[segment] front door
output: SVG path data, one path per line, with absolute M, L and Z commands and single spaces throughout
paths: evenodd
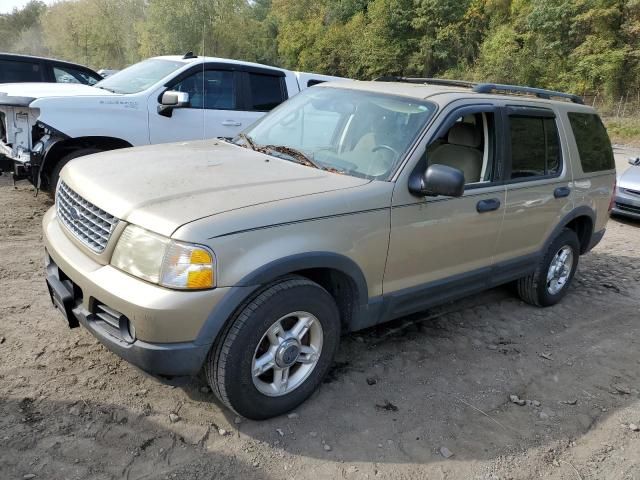
M 438 132 L 416 167 L 407 165 L 412 170 L 436 163 L 448 165 L 462 170 L 465 175 L 465 194 L 459 198 L 441 196 L 418 198 L 408 192 L 406 177 L 400 177 L 396 185 L 392 202 L 390 244 L 384 281 L 384 296 L 390 298 L 395 317 L 425 308 L 431 299 L 435 303 L 476 291 L 489 284 L 495 249 L 504 213 L 505 188 L 501 181 L 501 145 L 498 141 L 502 127 L 501 115 L 496 107 L 479 105 L 453 110 L 445 120 L 446 128 Z
M 244 123 L 243 112 L 239 111 L 240 103 L 241 73 L 229 70 L 215 69 L 209 69 L 205 68 L 196 70 L 169 87 L 168 89 L 189 93 L 190 107 L 175 108 L 169 117 L 158 114 L 159 98 L 151 97 L 149 103 L 149 112 L 150 144 L 189 140 L 198 140 L 210 138 L 235 136 L 241 130 Z

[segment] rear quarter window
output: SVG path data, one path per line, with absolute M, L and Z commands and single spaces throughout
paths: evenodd
M 42 76 L 40 64 L 26 61 L 0 60 L 0 83 L 25 82 L 39 82 L 42 80 Z
M 603 124 L 599 116 L 595 114 L 571 112 L 568 115 L 570 123 L 576 142 L 579 154 L 583 172 L 588 173 L 615 169 L 615 164 L 614 157 L 609 137 Z

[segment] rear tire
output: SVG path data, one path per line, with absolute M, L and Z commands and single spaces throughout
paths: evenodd
M 332 296 L 321 286 L 302 277 L 288 277 L 264 290 L 248 303 L 223 331 L 210 353 L 205 365 L 205 373 L 212 390 L 223 404 L 240 415 L 255 420 L 266 419 L 286 413 L 305 401 L 318 387 L 330 367 L 338 347 L 341 328 L 338 308 Z
M 554 240 L 549 247 L 534 273 L 520 279 L 516 281 L 517 292 L 521 299 L 530 304 L 537 306 L 550 306 L 559 302 L 566 294 L 577 268 L 580 252 L 580 245 L 576 233 L 566 227 Z
M 48 179 L 47 190 L 51 197 L 55 197 L 55 193 L 59 179 L 61 171 L 68 162 L 79 157 L 101 152 L 102 150 L 95 148 L 82 148 L 74 151 L 59 159 L 52 169 Z

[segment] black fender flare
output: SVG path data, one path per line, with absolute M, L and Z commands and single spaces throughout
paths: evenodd
M 230 287 L 230 291 L 214 308 L 204 323 L 195 341 L 198 345 L 212 344 L 227 323 L 238 309 L 252 297 L 254 293 L 266 285 L 288 274 L 298 271 L 317 268 L 327 268 L 336 270 L 348 276 L 354 283 L 357 293 L 359 310 L 366 310 L 369 299 L 366 279 L 360 267 L 351 259 L 343 255 L 330 252 L 309 252 L 284 257 L 270 262 L 247 275 L 234 286 Z
M 553 241 L 568 224 L 575 219 L 582 216 L 586 216 L 591 219 L 593 227 L 589 233 L 588 231 L 588 237 L 586 240 L 585 245 L 590 245 L 592 236 L 593 236 L 596 222 L 596 214 L 593 209 L 585 205 L 577 207 L 561 219 L 545 241 L 542 251 L 542 256 L 546 252 Z M 588 251 L 588 246 L 580 253 L 583 254 Z

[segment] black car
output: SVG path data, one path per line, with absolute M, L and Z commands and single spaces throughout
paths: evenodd
M 0 53 L 0 83 L 46 82 L 55 83 L 78 83 L 92 85 L 103 79 L 100 75 L 94 71 L 84 66 L 59 60 L 37 57 L 13 54 Z

